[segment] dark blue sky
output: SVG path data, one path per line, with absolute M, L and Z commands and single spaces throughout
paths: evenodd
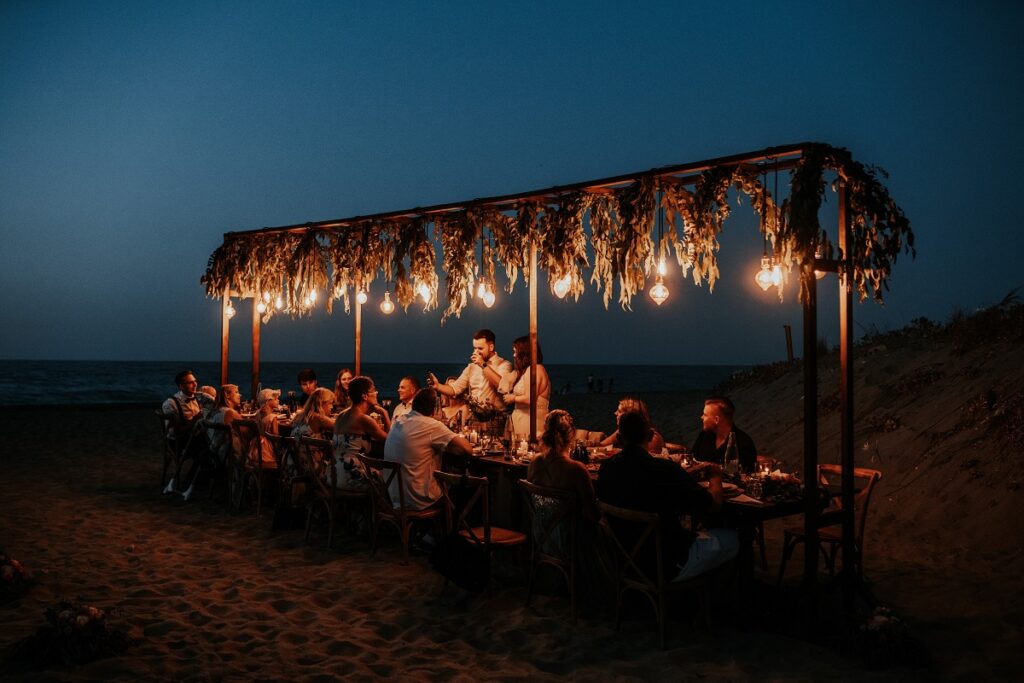
M 225 231 L 319 220 L 521 191 L 807 140 L 829 142 L 890 171 L 889 189 L 914 223 L 919 257 L 900 257 L 884 308 L 868 301 L 855 309 L 858 325 L 891 328 L 922 315 L 943 320 L 954 310 L 989 305 L 1023 282 L 1017 161 L 1023 156 L 1021 2 L 821 3 L 615 3 L 378 3 L 178 2 L 4 2 L 0 7 L 0 358 L 214 360 L 219 351 L 219 305 L 205 298 L 198 278 Z M 752 213 L 745 203 L 727 223 L 721 254 L 722 277 L 713 294 L 672 277 L 670 299 L 659 310 L 643 297 L 630 313 L 604 309 L 592 288 L 576 306 L 540 295 L 541 340 L 549 362 L 733 363 L 777 360 L 785 354 L 781 325 L 790 323 L 799 336 L 800 313 L 792 287 L 784 304 L 752 287 L 760 246 Z M 381 316 L 373 306 L 364 315 L 364 360 L 462 360 L 475 327 L 493 326 L 506 356 L 511 338 L 527 331 L 527 301 L 520 290 L 485 312 L 477 303 L 441 328 L 439 311 Z M 275 318 L 264 330 L 264 359 L 346 361 L 352 356 L 352 318 L 320 313 L 303 321 Z M 835 285 L 824 286 L 821 333 L 834 341 Z M 234 327 L 232 358 L 248 358 L 247 308 Z

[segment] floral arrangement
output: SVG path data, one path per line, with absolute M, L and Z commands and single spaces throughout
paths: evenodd
M 81 664 L 120 653 L 136 642 L 125 633 L 108 625 L 106 611 L 86 605 L 78 600 L 65 599 L 45 609 L 46 623 L 38 629 L 36 633 L 18 642 L 12 653 L 14 658 L 42 667 L 57 661 L 65 665 Z
M 807 301 L 816 258 L 830 258 L 832 249 L 817 217 L 826 190 L 825 171 L 835 174 L 832 189 L 845 191 L 851 238 L 841 262 L 863 301 L 870 294 L 881 302 L 896 258 L 902 251 L 915 256 L 911 224 L 880 181 L 887 176 L 882 169 L 857 162 L 847 150 L 813 142 L 792 151 L 786 163 L 791 169 L 788 196 L 780 205 L 757 176 L 768 169 L 770 162 L 713 165 L 690 179 L 651 172 L 611 186 L 575 187 L 532 196 L 456 205 L 424 212 L 420 210 L 268 231 L 230 233 L 211 256 L 201 281 L 210 297 L 260 295 L 291 315 L 307 315 L 320 289 L 325 289 L 328 311 L 334 298 L 342 298 L 348 311 L 350 289 L 364 289 L 381 276 L 394 289 L 398 302 L 406 308 L 420 295 L 427 310 L 438 306 L 437 245 L 439 241 L 447 301 L 441 321 L 459 314 L 471 302 L 473 287 L 481 282 L 496 290 L 495 265 L 502 264 L 510 293 L 521 272 L 527 276 L 530 250 L 535 248 L 550 283 L 568 283 L 567 293 L 578 299 L 584 288 L 583 268 L 591 268 L 590 281 L 608 307 L 617 283 L 619 305 L 628 310 L 634 297 L 645 290 L 656 262 L 673 252 L 679 268 L 699 286 L 706 281 L 711 289 L 720 275 L 718 263 L 719 236 L 730 213 L 729 192 L 748 197 L 785 280 L 795 266 L 801 284 L 800 301 Z
M 880 667 L 914 663 L 923 656 L 921 646 L 912 636 L 907 625 L 888 608 L 883 606 L 876 606 L 860 625 L 856 637 L 859 653 L 869 666 Z
M 7 602 L 22 596 L 34 581 L 33 573 L 15 558 L 9 556 L 4 552 L 0 550 L 0 602 Z

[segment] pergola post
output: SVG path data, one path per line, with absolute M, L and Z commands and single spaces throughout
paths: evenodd
M 529 309 L 530 368 L 530 406 L 529 410 L 530 428 L 530 444 L 536 443 L 537 439 L 536 428 L 537 400 L 537 314 L 538 310 L 537 253 L 536 244 L 531 243 L 530 258 L 529 292 L 530 296 Z
M 855 544 L 854 480 L 854 398 L 852 353 L 853 349 L 853 324 L 852 261 L 849 248 L 852 242 L 848 217 L 846 186 L 841 183 L 838 189 L 838 228 L 841 259 L 839 268 L 840 380 L 841 449 L 842 552 L 843 562 L 842 580 L 844 607 L 848 618 L 853 617 L 854 595 L 857 583 L 856 569 L 860 564 L 859 551 Z
M 220 378 L 220 387 L 228 383 L 228 364 L 229 342 L 229 319 L 227 312 L 230 299 L 230 289 L 225 289 L 222 298 L 221 319 L 222 317 L 220 363 L 221 367 Z
M 801 285 L 805 288 L 806 298 L 803 304 L 804 420 L 804 461 L 803 465 L 805 534 L 804 553 L 804 570 L 803 585 L 813 600 L 813 591 L 817 581 L 819 544 L 818 539 L 819 499 L 817 469 L 818 459 L 818 431 L 817 408 L 818 401 L 817 370 L 817 289 L 813 263 L 804 263 L 801 270 Z
M 354 376 L 361 376 L 361 313 L 362 305 L 359 301 L 357 296 L 355 304 L 355 319 L 354 342 Z
M 256 401 L 260 385 L 260 342 L 261 322 L 258 307 L 261 301 L 261 296 L 258 291 L 253 298 L 252 315 L 252 356 L 251 379 L 251 400 Z

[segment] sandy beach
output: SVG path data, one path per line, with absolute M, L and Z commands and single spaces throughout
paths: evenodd
M 616 632 L 606 604 L 587 604 L 577 626 L 570 624 L 565 598 L 544 594 L 526 609 L 524 582 L 512 569 L 499 569 L 493 592 L 463 604 L 440 592 L 441 583 L 421 554 L 402 565 L 398 542 L 390 537 L 374 559 L 361 539 L 346 538 L 330 551 L 303 542 L 301 530 L 271 533 L 270 516 L 236 515 L 205 495 L 190 502 L 159 494 L 160 443 L 152 406 L 6 410 L 0 416 L 4 447 L 0 469 L 0 546 L 36 570 L 38 582 L 25 597 L 0 607 L 0 643 L 5 649 L 41 625 L 44 607 L 68 595 L 113 612 L 111 623 L 127 629 L 140 643 L 121 655 L 77 667 L 32 671 L 7 664 L 4 680 L 301 680 L 400 678 L 404 680 L 509 680 L 513 679 L 753 681 L 878 680 L 1017 680 L 1024 615 L 1020 450 L 1012 451 L 1024 372 L 1019 368 L 1019 341 L 989 344 L 955 354 L 947 340 L 906 335 L 866 347 L 858 359 L 858 459 L 885 472 L 869 525 L 866 570 L 871 590 L 900 616 L 925 647 L 929 661 L 915 667 L 867 669 L 862 661 L 812 636 L 771 628 L 771 610 L 784 611 L 800 565 L 798 553 L 782 597 L 754 622 L 723 610 L 710 633 L 674 610 L 667 651 L 659 650 L 653 617 L 640 610 Z M 755 436 L 760 450 L 799 463 L 801 385 L 799 368 L 759 376 L 731 388 L 741 426 Z M 688 442 L 694 437 L 701 396 L 650 395 L 652 415 L 668 439 Z M 558 396 L 552 404 L 572 410 L 579 426 L 609 429 L 616 395 Z M 823 363 L 821 461 L 833 461 L 839 419 L 828 408 L 836 371 Z M 767 527 L 769 569 L 759 578 L 770 584 L 777 569 L 782 522 Z

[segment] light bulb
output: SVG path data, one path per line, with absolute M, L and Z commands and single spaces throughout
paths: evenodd
M 773 265 L 771 269 L 771 284 L 777 287 L 781 287 L 783 281 L 782 270 L 780 264 L 776 262 Z
M 263 315 L 267 310 L 267 305 L 263 301 L 259 301 L 256 306 L 256 310 L 258 314 Z
M 424 282 L 420 282 L 417 286 L 416 290 L 418 294 L 426 305 L 430 300 L 430 289 L 428 285 Z
M 569 275 L 565 275 L 554 283 L 554 292 L 559 298 L 563 298 L 568 294 L 571 284 L 571 278 Z
M 669 297 L 669 289 L 665 286 L 662 275 L 658 275 L 654 286 L 650 289 L 649 294 L 653 301 L 659 306 Z
M 356 301 L 361 305 L 366 303 L 368 299 L 367 293 L 363 290 L 359 290 L 356 296 Z
M 230 300 L 230 298 L 224 311 L 226 318 L 230 320 L 235 316 L 236 312 L 235 308 Z
M 818 260 L 823 259 L 823 249 L 821 246 L 817 246 L 815 253 L 815 259 Z M 824 278 L 826 274 L 825 271 L 817 270 L 814 271 L 816 279 L 820 279 Z
M 487 290 L 487 286 L 483 280 L 481 280 L 478 285 L 476 293 L 477 297 L 482 299 L 486 296 Z
M 380 311 L 386 315 L 390 315 L 394 310 L 395 306 L 390 297 L 390 292 L 386 291 L 384 296 L 384 300 L 380 303 Z
M 491 308 L 495 302 L 495 294 L 490 287 L 486 287 L 484 293 L 481 298 L 482 298 L 484 304 L 487 308 Z
M 310 291 L 308 297 L 311 304 L 316 302 L 317 298 L 317 291 L 315 288 Z
M 667 273 L 666 263 L 664 257 L 660 257 L 657 269 L 657 274 L 664 277 Z
M 264 291 L 262 294 L 262 298 L 263 302 L 269 304 L 271 300 L 271 296 L 269 292 Z
M 274 303 L 275 309 L 279 310 L 283 309 L 284 304 L 283 299 L 279 294 L 275 299 Z
M 312 306 L 312 302 L 308 294 L 303 298 L 302 303 L 303 308 L 308 308 Z
M 761 260 L 761 267 L 755 277 L 755 282 L 765 291 L 772 286 L 770 264 L 770 258 L 764 255 Z

